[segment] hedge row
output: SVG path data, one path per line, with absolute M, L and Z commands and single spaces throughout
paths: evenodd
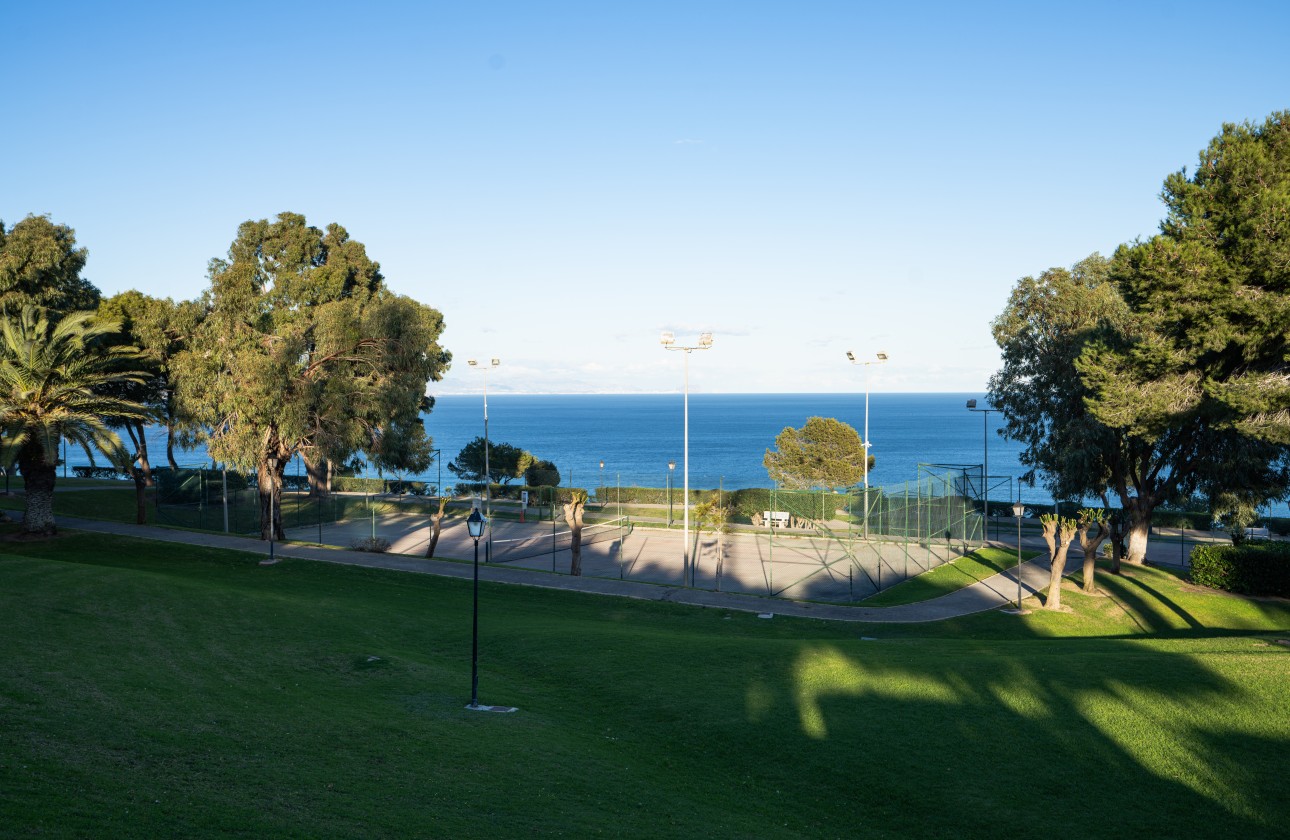
M 1290 597 L 1290 543 L 1262 540 L 1249 540 L 1239 546 L 1216 544 L 1196 546 L 1191 553 L 1191 579 L 1195 584 L 1246 595 Z

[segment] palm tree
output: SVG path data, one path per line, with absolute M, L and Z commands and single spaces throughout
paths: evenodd
M 142 382 L 147 374 L 129 368 L 138 355 L 136 350 L 100 340 L 119 331 L 119 324 L 97 318 L 93 312 L 71 312 L 52 323 L 49 311 L 28 305 L 17 315 L 0 313 L 0 463 L 19 466 L 26 492 L 24 528 L 27 533 L 52 535 L 57 532 L 53 514 L 53 494 L 60 437 L 82 447 L 92 463 L 97 449 L 119 465 L 127 456 L 118 436 L 107 426 L 111 422 L 150 419 L 148 411 L 135 401 L 104 395 L 103 390 L 119 384 Z

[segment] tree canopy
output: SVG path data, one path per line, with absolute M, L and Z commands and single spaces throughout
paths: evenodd
M 487 472 L 489 484 L 507 484 L 524 474 L 524 469 L 532 463 L 532 456 L 520 448 L 504 442 L 489 441 L 487 445 Z M 485 439 L 481 435 L 468 442 L 448 466 L 449 471 L 464 481 L 475 483 L 483 483 L 485 474 Z
M 1216 500 L 1262 503 L 1285 494 L 1290 476 L 1286 452 L 1290 441 L 1290 243 L 1290 112 L 1281 112 L 1260 125 L 1227 125 L 1201 154 L 1198 169 L 1189 177 L 1184 169 L 1166 179 L 1163 196 L 1168 212 L 1157 236 L 1121 246 L 1109 263 L 1094 255 L 1069 271 L 1056 269 L 1019 281 L 1005 311 L 993 324 L 1005 365 L 991 380 L 990 397 L 1009 419 L 1003 433 L 1024 443 L 1023 463 L 1043 471 L 1056 496 L 1116 494 L 1131 517 L 1129 561 L 1141 563 L 1153 510 L 1164 502 L 1199 491 Z
M 61 312 L 92 310 L 98 305 L 100 294 L 94 286 L 80 276 L 87 260 L 87 249 L 76 246 L 75 231 L 68 226 L 53 223 L 48 216 L 29 215 L 6 231 L 4 224 L 0 221 L 0 307 L 16 314 L 26 305 L 33 305 Z
M 188 347 L 172 359 L 179 409 L 203 429 L 210 454 L 220 461 L 266 475 L 271 458 L 278 462 L 278 475 L 295 453 L 312 462 L 344 462 L 360 451 L 382 466 L 415 471 L 429 463 L 432 449 L 419 413 L 430 406 L 425 394 L 428 383 L 440 378 L 451 357 L 437 344 L 444 322 L 437 310 L 389 291 L 377 263 L 369 259 L 364 246 L 335 223 L 320 231 L 298 214 L 284 212 L 275 219 L 243 222 L 226 258 L 211 260 L 201 321 L 192 334 Z M 276 492 L 278 477 L 272 487 L 261 485 L 261 493 Z
M 832 418 L 810 417 L 802 428 L 787 427 L 776 438 L 776 451 L 766 450 L 764 465 L 773 481 L 790 488 L 840 488 L 853 486 L 861 481 L 865 472 L 865 447 L 858 432 L 852 426 Z M 874 459 L 869 455 L 869 468 L 873 467 Z

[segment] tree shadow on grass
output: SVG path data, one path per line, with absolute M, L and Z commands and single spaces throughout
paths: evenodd
M 815 767 L 822 775 L 864 780 L 847 791 L 865 826 L 910 836 L 946 833 L 945 815 L 954 814 L 953 832 L 960 836 L 996 836 L 1004 824 L 1010 836 L 1266 836 L 1282 816 L 1281 763 L 1290 745 L 1290 732 L 1267 705 L 1269 677 L 1251 687 L 1235 658 L 1106 640 L 1049 640 L 1020 642 L 989 657 L 956 644 L 870 643 L 867 647 L 805 644 L 783 674 L 783 695 L 796 717 L 797 746 L 782 732 L 775 734 L 779 748 L 810 753 L 809 743 L 844 746 L 848 767 Z M 1286 674 L 1288 660 L 1279 654 L 1264 654 L 1275 674 Z M 1253 715 L 1234 725 L 1233 710 L 1254 705 Z

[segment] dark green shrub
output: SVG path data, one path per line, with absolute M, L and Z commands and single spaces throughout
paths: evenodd
M 127 478 L 128 476 L 114 467 L 103 467 L 77 466 L 72 468 L 73 474 L 79 478 L 112 479 L 118 480 Z
M 1290 597 L 1290 543 L 1266 540 L 1248 540 L 1239 546 L 1219 544 L 1196 546 L 1191 555 L 1191 581 L 1196 584 L 1247 595 Z

